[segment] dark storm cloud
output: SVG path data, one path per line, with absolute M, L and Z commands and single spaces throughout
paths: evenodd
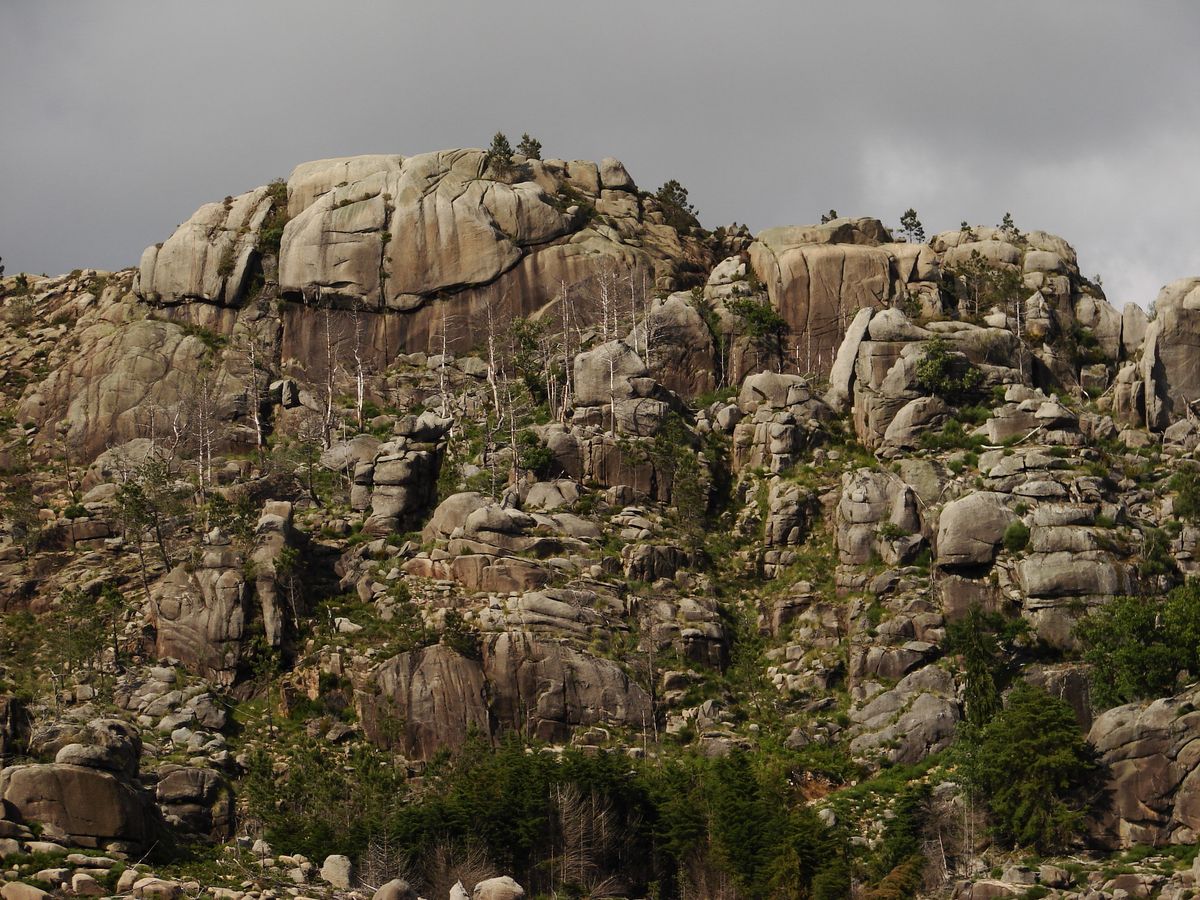
M 812 221 L 830 207 L 895 223 L 904 208 L 916 206 L 930 232 L 968 221 L 994 224 L 1009 210 L 1020 226 L 1059 232 L 1076 246 L 1084 272 L 1101 274 L 1111 298 L 1148 303 L 1163 282 L 1200 272 L 1200 53 L 1200 7 L 1193 2 L 921 3 L 673 2 L 309 2 L 305 0 L 5 3 L 0 6 L 0 249 L 9 272 L 135 265 L 143 246 L 162 239 L 200 204 L 286 174 L 296 162 L 327 156 L 485 145 L 496 130 L 537 135 L 549 154 L 573 158 L 621 157 L 644 188 L 677 177 L 687 185 L 706 225 L 743 221 L 753 228 Z

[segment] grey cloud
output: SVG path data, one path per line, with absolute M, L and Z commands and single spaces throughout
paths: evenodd
M 575 158 L 621 157 L 644 187 L 677 177 L 687 185 L 707 225 L 743 220 L 753 228 L 810 221 L 827 208 L 896 220 L 907 205 L 916 207 L 930 230 L 955 227 L 961 219 L 991 223 L 1010 210 L 1020 225 L 1057 231 L 1077 245 L 1085 271 L 1101 273 L 1113 300 L 1149 302 L 1160 283 L 1200 271 L 1196 149 L 1200 141 L 1200 8 L 1193 3 L 1074 2 L 809 4 L 772 0 L 741 3 L 615 0 L 602 4 L 519 2 L 313 2 L 306 0 L 211 1 L 201 4 L 92 0 L 49 4 L 8 2 L 0 8 L 0 251 L 10 272 L 128 266 L 200 204 L 286 174 L 299 161 L 333 155 L 483 145 L 495 130 L 536 133 L 550 153 Z

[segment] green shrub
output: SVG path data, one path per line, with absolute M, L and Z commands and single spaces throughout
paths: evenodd
M 75 519 L 84 518 L 89 515 L 85 507 L 81 504 L 77 503 L 73 503 L 66 508 L 63 513 L 64 517 L 68 519 Z
M 535 432 L 527 429 L 518 433 L 517 439 L 518 464 L 521 469 L 531 472 L 539 478 L 545 478 L 552 474 L 555 462 L 555 457 L 549 447 L 545 446 Z
M 1190 580 L 1163 597 L 1118 597 L 1077 623 L 1075 633 L 1084 648 L 1082 658 L 1091 665 L 1091 693 L 1094 707 L 1102 709 L 1141 699 L 1171 694 L 1179 672 L 1200 673 L 1200 583 Z
M 476 660 L 481 658 L 480 636 L 478 632 L 465 621 L 460 613 L 455 610 L 451 610 L 446 613 L 441 641 L 461 655 L 467 658 Z
M 504 133 L 499 131 L 494 135 L 486 156 L 487 165 L 498 175 L 502 176 L 507 175 L 513 168 L 513 152 L 508 138 Z
M 663 184 L 654 194 L 655 198 L 659 201 L 666 223 L 679 231 L 687 231 L 693 226 L 698 225 L 697 212 L 694 206 L 689 202 L 687 189 L 677 180 L 673 179 Z
M 940 451 L 963 449 L 975 451 L 983 448 L 986 443 L 986 439 L 980 436 L 969 435 L 964 428 L 962 423 L 956 418 L 950 418 L 939 432 L 925 431 L 920 436 L 920 445 L 922 449 Z M 965 466 L 965 460 L 960 460 L 959 471 Z
M 1176 494 L 1173 506 L 1175 516 L 1194 523 L 1200 522 L 1200 472 L 1192 468 L 1186 468 L 1175 474 L 1168 483 L 1168 488 Z
M 1020 520 L 1015 520 L 1007 526 L 1003 535 L 1003 545 L 1006 550 L 1012 553 L 1018 553 L 1026 549 L 1030 536 L 1030 528 Z
M 517 152 L 531 160 L 541 160 L 542 148 L 541 142 L 527 133 L 523 133 L 517 148 Z
M 727 305 L 730 311 L 743 322 L 747 333 L 752 337 L 759 339 L 778 336 L 787 329 L 786 321 L 769 302 L 743 297 L 730 301 Z
M 1142 557 L 1138 567 L 1139 575 L 1145 578 L 1153 578 L 1171 575 L 1176 572 L 1176 565 L 1170 550 L 1168 533 L 1163 529 L 1146 528 L 1143 532 L 1143 540 Z
M 268 186 L 268 195 L 271 201 L 271 207 L 259 231 L 256 247 L 261 255 L 278 255 L 280 249 L 283 232 L 288 220 L 288 203 L 286 182 L 282 179 L 274 179 Z
M 962 406 L 979 397 L 984 379 L 983 372 L 961 354 L 954 351 L 948 341 L 940 337 L 936 337 L 926 342 L 922 359 L 916 365 L 917 384 L 925 393 L 941 398 L 953 406 Z

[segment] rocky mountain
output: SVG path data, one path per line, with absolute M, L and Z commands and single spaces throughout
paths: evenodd
M 378 897 L 1062 897 L 1191 896 L 1200 819 L 1200 592 L 1187 580 L 1199 569 L 1200 276 L 1167 284 L 1150 310 L 1112 307 L 1063 238 L 1004 222 L 907 241 L 872 217 L 770 229 L 702 229 L 678 184 L 641 192 L 623 165 L 454 150 L 305 162 L 283 180 L 202 207 L 130 270 L 0 279 L 0 758 L 0 852 L 5 900 L 38 900 L 49 892 L 171 898 L 190 891 L 228 900 L 368 892 Z

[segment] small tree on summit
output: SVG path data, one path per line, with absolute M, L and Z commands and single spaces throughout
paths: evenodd
M 494 136 L 487 152 L 487 161 L 490 167 L 498 174 L 502 175 L 506 174 L 511 170 L 513 163 L 512 159 L 513 153 L 512 148 L 506 135 L 502 132 L 497 132 Z
M 1017 228 L 1010 212 L 1005 212 L 999 227 L 1011 240 L 1020 240 L 1023 236 L 1022 232 Z
M 541 160 L 542 145 L 541 142 L 527 133 L 523 133 L 517 148 L 517 153 L 524 156 L 528 159 L 535 160 Z
M 900 220 L 901 231 L 910 243 L 925 243 L 925 231 L 922 224 L 918 218 L 915 209 L 910 208 L 905 211 Z
M 677 180 L 673 179 L 665 183 L 656 191 L 655 196 L 663 208 L 663 213 L 667 223 L 678 230 L 685 230 L 697 222 L 697 211 L 689 202 L 687 189 Z

